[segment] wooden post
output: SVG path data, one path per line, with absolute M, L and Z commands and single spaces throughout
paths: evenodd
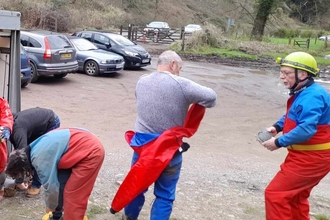
M 307 39 L 306 42 L 306 48 L 309 49 L 310 41 L 310 39 Z
M 135 42 L 137 39 L 138 27 L 136 26 L 134 27 L 135 35 Z
M 55 32 L 57 32 L 57 17 L 55 17 L 55 22 L 54 20 L 55 24 Z
M 291 38 L 289 38 L 288 44 L 291 45 Z
M 296 42 L 294 39 L 293 46 L 295 46 Z
M 182 46 L 181 44 L 182 48 L 181 46 L 181 51 L 184 51 L 185 47 L 185 33 L 183 30 L 182 37 Z
M 129 24 L 128 27 L 128 34 L 127 38 L 131 40 L 131 34 L 132 28 L 132 24 Z
M 325 39 L 324 48 L 327 48 L 327 43 L 328 45 L 327 41 L 328 43 L 328 38 L 326 36 Z
M 315 45 L 317 42 L 317 37 L 315 37 Z
M 180 35 L 180 39 L 181 41 L 184 37 L 185 32 L 184 34 L 185 27 L 181 27 Z
M 122 35 L 123 31 L 123 26 L 121 24 L 120 29 L 120 35 Z

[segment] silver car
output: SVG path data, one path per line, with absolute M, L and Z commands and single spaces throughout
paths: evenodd
M 326 38 L 328 42 L 329 40 L 330 42 L 330 35 L 326 36 L 322 36 L 317 39 L 324 41 L 325 41 Z
M 65 77 L 69 73 L 75 73 L 78 69 L 78 64 L 76 58 L 76 51 L 68 39 L 65 35 L 53 32 L 47 31 L 43 31 L 32 30 L 28 31 L 21 31 L 20 37 L 21 43 L 24 47 L 30 59 L 31 75 L 31 82 L 36 82 L 39 76 L 46 76 L 53 75 L 54 77 L 61 78 Z
M 74 46 L 77 52 L 78 70 L 83 71 L 88 75 L 95 76 L 100 74 L 113 73 L 123 70 L 125 62 L 123 57 L 117 54 L 97 48 L 94 44 L 87 40 L 86 39 L 74 36 L 68 36 L 69 39 Z

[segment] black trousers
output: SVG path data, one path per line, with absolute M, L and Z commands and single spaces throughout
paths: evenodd
M 53 219 L 56 220 L 60 219 L 62 217 L 63 213 L 63 194 L 65 185 L 71 174 L 72 170 L 70 169 L 59 169 L 58 172 L 58 180 L 60 184 L 58 201 L 58 205 L 53 213 Z

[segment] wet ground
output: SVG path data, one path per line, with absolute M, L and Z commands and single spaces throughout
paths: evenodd
M 177 197 L 173 207 L 172 220 L 213 220 L 218 219 L 263 220 L 264 216 L 263 190 L 279 169 L 281 163 L 286 155 L 286 150 L 282 149 L 272 152 L 265 150 L 256 140 L 256 133 L 267 126 L 271 125 L 284 114 L 286 101 L 288 97 L 287 90 L 283 88 L 276 70 L 264 68 L 253 68 L 248 65 L 239 67 L 203 62 L 188 61 L 186 57 L 181 75 L 213 89 L 217 92 L 218 96 L 217 106 L 207 110 L 199 131 L 191 138 L 186 141 L 192 146 L 184 155 L 183 167 L 177 190 Z M 28 85 L 22 92 L 22 109 L 38 106 L 53 109 L 60 117 L 62 126 L 84 127 L 92 131 L 100 138 L 106 149 L 106 157 L 93 191 L 89 201 L 89 209 L 87 214 L 91 220 L 120 220 L 120 214 L 112 215 L 108 213 L 108 208 L 120 182 L 129 169 L 132 151 L 127 145 L 124 139 L 124 132 L 133 128 L 136 115 L 134 89 L 139 76 L 154 71 L 156 66 L 157 56 L 154 54 L 152 65 L 137 71 L 126 71 L 110 76 L 90 77 L 83 74 L 71 74 L 63 79 L 46 78 L 35 84 Z M 44 212 L 42 196 L 36 199 L 26 199 L 22 191 L 14 197 L 5 199 L 0 205 L 1 220 L 40 219 Z M 313 190 L 310 201 L 312 214 L 323 214 L 330 217 L 330 177 L 328 176 Z M 149 220 L 149 212 L 154 197 L 151 188 L 147 194 L 145 205 L 141 213 L 140 220 Z

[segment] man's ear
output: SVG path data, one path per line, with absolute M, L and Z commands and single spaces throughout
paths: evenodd
M 175 61 L 173 59 L 170 63 L 170 68 L 172 72 L 175 68 Z
M 305 78 L 308 77 L 308 72 L 304 70 L 299 70 L 300 76 L 303 80 Z

